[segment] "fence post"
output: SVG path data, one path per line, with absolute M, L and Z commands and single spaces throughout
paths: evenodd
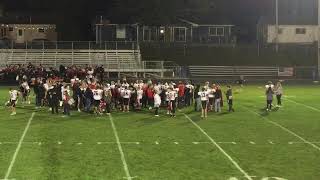
M 26 47 L 25 51 L 26 49 L 25 54 L 25 65 L 27 62 L 27 57 L 28 53 L 27 49 L 29 49 L 27 47 L 28 45 L 26 40 L 26 44 L 25 49 Z
M 26 54 L 24 58 L 24 64 L 28 63 L 27 62 L 28 54 L 28 41 L 26 41 Z
M 55 51 L 56 49 L 55 56 L 55 61 L 54 64 L 55 62 L 55 67 L 57 67 L 57 61 L 58 47 L 58 43 L 56 41 L 56 47 Z
M 74 42 L 72 40 L 71 44 L 72 48 L 72 65 L 74 65 Z
M 89 59 L 90 65 L 92 65 L 91 54 L 91 42 L 89 40 Z
M 44 58 L 44 53 L 45 55 L 44 50 L 44 41 L 42 41 L 42 57 L 41 64 L 43 64 Z

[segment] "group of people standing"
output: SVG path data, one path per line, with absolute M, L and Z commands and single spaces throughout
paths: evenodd
M 12 115 L 16 114 L 15 106 L 17 101 L 20 96 L 23 104 L 31 104 L 30 98 L 31 88 L 32 86 L 35 97 L 35 104 L 36 108 L 44 107 L 48 107 L 52 114 L 58 114 L 61 107 L 65 116 L 69 116 L 71 109 L 84 112 L 97 114 L 110 113 L 115 110 L 126 112 L 140 110 L 146 108 L 150 110 L 154 109 L 154 115 L 159 117 L 159 111 L 162 107 L 166 109 L 168 115 L 175 117 L 177 108 L 188 107 L 194 104 L 196 111 L 201 111 L 201 118 L 207 118 L 210 111 L 216 112 L 220 112 L 223 105 L 225 95 L 229 112 L 234 112 L 233 103 L 233 94 L 231 86 L 227 86 L 227 90 L 223 93 L 219 85 L 206 82 L 203 86 L 199 85 L 195 86 L 189 82 L 185 82 L 179 81 L 177 84 L 173 82 L 167 83 L 157 82 L 138 80 L 134 82 L 129 82 L 125 79 L 116 81 L 101 83 L 90 73 L 86 78 L 81 80 L 75 76 L 68 84 L 62 79 L 46 79 L 42 78 L 32 79 L 31 82 L 24 76 L 20 82 L 19 90 L 9 89 L 10 99 L 6 104 L 12 108 Z M 271 112 L 274 95 L 276 95 L 277 101 L 277 107 L 281 107 L 281 99 L 284 92 L 280 81 L 274 86 L 271 81 L 267 83 L 265 94 L 266 94 L 267 104 L 266 110 Z
M 195 106 L 195 110 L 197 110 L 198 106 L 201 106 L 201 117 L 203 118 L 207 118 L 208 111 L 221 112 L 221 108 L 223 105 L 223 94 L 220 86 L 215 84 L 209 85 L 211 84 L 207 81 L 203 87 L 197 87 L 195 97 L 196 101 Z M 234 112 L 233 105 L 232 89 L 230 85 L 227 86 L 227 90 L 225 93 L 228 105 L 229 106 L 228 111 L 230 112 Z
M 278 81 L 275 87 L 271 81 L 270 80 L 266 86 L 265 85 L 266 89 L 266 93 L 265 91 L 267 101 L 267 105 L 266 109 L 267 111 L 271 111 L 272 110 L 272 106 L 274 95 L 276 95 L 277 103 L 276 107 L 278 107 L 278 108 L 282 106 L 282 100 L 283 90 L 282 85 L 280 81 Z
M 106 82 L 103 83 L 90 74 L 83 79 L 80 79 L 75 76 L 67 83 L 62 79 L 57 78 L 53 79 L 37 78 L 29 81 L 25 76 L 20 82 L 19 90 L 10 89 L 10 100 L 8 104 L 14 108 L 20 94 L 22 98 L 22 103 L 31 104 L 30 100 L 31 88 L 33 88 L 33 92 L 35 96 L 35 103 L 36 109 L 43 107 L 48 107 L 52 114 L 59 114 L 59 109 L 63 109 L 63 116 L 69 116 L 72 109 L 80 112 L 84 112 L 98 114 L 110 113 L 115 110 L 125 112 L 141 110 L 145 108 L 150 110 L 154 109 L 154 115 L 158 117 L 160 108 L 166 109 L 166 114 L 175 117 L 176 109 L 190 106 L 195 103 L 195 110 L 199 112 L 199 105 L 202 110 L 202 117 L 207 117 L 207 111 L 221 112 L 221 107 L 223 104 L 222 92 L 220 86 L 206 82 L 204 86 L 197 85 L 196 87 L 189 82 L 185 82 L 179 81 L 177 84 L 173 82 L 166 83 L 138 80 L 129 83 L 126 79 L 116 81 Z M 229 105 L 229 112 L 234 111 L 232 107 L 232 91 L 229 85 L 226 93 L 227 101 Z M 12 109 L 12 115 L 15 115 L 15 109 Z

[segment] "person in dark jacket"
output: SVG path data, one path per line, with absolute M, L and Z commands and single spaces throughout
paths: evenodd
M 226 87 L 229 89 L 227 89 L 226 96 L 229 108 L 228 111 L 230 112 L 234 112 L 233 105 L 233 95 L 231 86 L 230 85 Z
M 221 108 L 222 102 L 221 104 L 222 98 L 222 92 L 219 85 L 218 87 L 217 85 L 216 90 L 214 98 L 215 96 L 215 112 L 221 112 Z
M 89 87 L 88 86 L 84 93 L 85 105 L 85 111 L 88 112 L 89 112 L 93 101 L 93 93 Z
M 81 102 L 82 92 L 80 87 L 80 83 L 78 82 L 74 84 L 73 89 L 73 98 L 75 101 L 75 108 L 79 111 L 77 112 L 81 112 L 80 107 L 81 109 Z
M 200 90 L 200 85 L 196 85 L 194 92 L 195 106 L 194 105 L 195 111 L 200 111 L 201 107 L 201 104 L 200 95 L 198 94 Z
M 56 83 L 48 92 L 49 104 L 52 111 L 52 114 L 56 113 L 57 114 L 58 114 L 59 98 L 58 87 Z
M 271 86 L 269 86 L 266 91 L 267 106 L 266 110 L 269 111 L 271 111 L 272 107 L 272 104 L 274 92 Z
M 44 85 L 43 87 L 43 83 L 40 83 L 38 87 L 38 97 L 40 102 L 40 106 L 43 107 L 45 103 L 45 95 L 46 91 Z
M 35 102 L 36 108 L 40 107 L 41 105 L 41 100 L 40 95 L 39 93 L 41 84 L 39 79 L 38 78 L 35 82 L 33 87 L 35 96 Z

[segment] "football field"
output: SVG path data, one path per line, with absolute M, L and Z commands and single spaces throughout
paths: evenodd
M 67 179 L 102 180 L 119 180 L 123 179 L 134 180 L 242 180 L 246 179 L 259 180 L 320 180 L 320 85 L 298 86 L 284 86 L 284 92 L 283 107 L 268 112 L 264 111 L 265 105 L 264 84 L 246 86 L 241 89 L 234 87 L 234 113 L 227 113 L 226 102 L 222 113 L 216 113 L 210 112 L 207 119 L 202 119 L 199 112 L 194 112 L 192 108 L 181 109 L 175 118 L 168 117 L 162 108 L 160 117 L 153 117 L 153 111 L 147 110 L 127 113 L 113 112 L 111 116 L 106 115 L 100 116 L 72 111 L 71 117 L 62 117 L 62 115 L 51 115 L 47 108 L 35 110 L 34 105 L 28 105 L 24 107 L 18 102 L 17 116 L 10 116 L 10 111 L 4 105 L 8 95 L 8 88 L 1 86 L 0 129 L 0 179 L 21 180 Z

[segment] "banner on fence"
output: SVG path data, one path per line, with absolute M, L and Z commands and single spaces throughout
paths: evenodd
M 284 68 L 279 68 L 278 76 L 283 76 L 290 77 L 294 75 L 294 68 L 292 67 L 282 67 Z

